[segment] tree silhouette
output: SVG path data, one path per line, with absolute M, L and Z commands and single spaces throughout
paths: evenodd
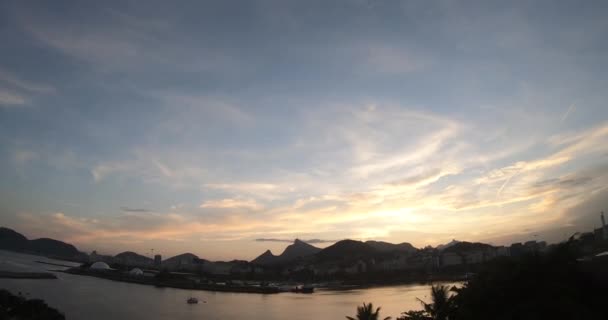
M 352 320 L 378 320 L 379 318 L 379 312 L 381 308 L 379 307 L 374 311 L 372 303 L 367 304 L 363 302 L 363 305 L 357 307 L 357 313 L 356 318 L 350 317 L 351 316 L 346 316 L 347 319 Z M 391 318 L 392 317 L 387 317 L 383 319 L 386 320 L 390 320 Z
M 445 320 L 449 319 L 454 310 L 453 305 L 453 300 L 450 296 L 449 292 L 450 290 L 447 286 L 441 285 L 431 286 L 431 296 L 432 302 L 428 303 L 418 298 L 424 309 L 425 310 L 411 311 L 405 312 L 396 320 Z

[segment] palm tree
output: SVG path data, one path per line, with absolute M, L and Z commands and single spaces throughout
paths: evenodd
M 450 289 L 444 285 L 431 286 L 431 295 L 432 303 L 427 303 L 419 299 L 423 306 L 425 311 L 430 315 L 432 319 L 437 320 L 447 320 L 449 315 L 451 311 L 452 304 L 452 300 L 449 294 Z
M 379 312 L 381 308 L 379 307 L 374 311 L 372 303 L 367 304 L 363 302 L 363 305 L 357 307 L 357 313 L 356 318 L 346 316 L 347 319 L 352 320 L 378 320 L 379 318 Z M 383 319 L 386 320 L 390 320 L 391 318 L 392 317 L 387 317 Z

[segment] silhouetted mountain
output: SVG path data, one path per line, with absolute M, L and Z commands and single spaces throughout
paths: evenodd
M 39 254 L 49 255 L 61 257 L 74 257 L 80 254 L 76 247 L 70 244 L 60 241 L 52 239 L 46 238 L 42 238 L 38 239 L 29 241 L 28 251 L 30 251 Z
M 17 232 L 11 229 L 0 227 L 0 249 L 8 250 L 13 251 L 22 251 L 27 249 L 28 243 L 28 239 L 24 236 Z
M 439 250 L 444 250 L 456 244 L 460 243 L 461 242 L 454 239 L 453 240 L 446 244 L 438 245 L 437 248 Z
M 191 253 L 185 253 L 167 259 L 162 262 L 162 267 L 171 270 L 186 270 L 191 271 L 198 270 L 207 260 L 202 259 L 195 255 Z
M 322 250 L 315 255 L 321 261 L 353 260 L 372 257 L 380 252 L 368 244 L 360 241 L 350 240 L 342 240 Z
M 24 236 L 17 232 L 11 229 L 0 227 L 0 249 L 10 250 L 11 251 L 24 252 L 55 257 L 57 258 L 74 259 L 82 259 L 86 254 L 78 251 L 75 246 L 61 241 L 47 238 L 42 238 L 33 240 L 29 240 Z
M 303 258 L 311 256 L 321 251 L 321 249 L 313 246 L 305 242 L 298 239 L 295 239 L 294 243 L 286 247 L 281 255 L 276 256 L 269 250 L 265 251 L 264 253 L 250 262 L 255 264 L 262 265 L 282 264 L 291 262 L 299 258 Z
M 147 266 L 153 264 L 153 259 L 130 251 L 126 251 L 118 254 L 114 257 L 114 261 L 121 264 L 131 266 Z
M 298 239 L 296 239 L 293 244 L 286 247 L 282 254 L 278 257 L 281 262 L 290 261 L 299 258 L 308 256 L 313 255 L 321 251 L 321 249 L 313 246 L 309 244 Z
M 266 250 L 265 252 L 256 258 L 251 261 L 251 263 L 261 265 L 269 265 L 274 264 L 278 262 L 278 256 L 275 256 L 270 250 Z
M 445 252 L 461 253 L 475 251 L 481 251 L 494 248 L 491 245 L 482 243 L 461 242 L 457 242 L 459 243 L 454 244 L 443 250 Z
M 390 252 L 409 253 L 413 253 L 418 250 L 409 243 L 405 242 L 398 244 L 394 244 L 386 242 L 380 241 L 373 241 L 372 240 L 364 242 L 378 251 L 383 252 Z

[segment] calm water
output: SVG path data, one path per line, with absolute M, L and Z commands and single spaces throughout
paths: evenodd
M 345 291 L 327 291 L 319 290 L 310 295 L 287 293 L 268 295 L 198 291 L 164 288 L 117 282 L 96 278 L 57 273 L 59 280 L 22 280 L 0 279 L 0 288 L 5 288 L 13 292 L 21 291 L 29 293 L 31 297 L 42 298 L 50 305 L 64 312 L 68 319 L 114 320 L 131 319 L 155 320 L 160 319 L 246 319 L 251 320 L 296 319 L 345 319 L 345 315 L 354 315 L 356 306 L 364 302 L 370 302 L 382 307 L 381 316 L 397 316 L 403 311 L 420 308 L 417 297 L 426 300 L 430 290 L 428 285 L 408 285 Z M 41 271 L 61 268 L 34 263 L 34 260 L 53 261 L 45 258 L 0 251 L 0 269 L 22 269 Z M 202 302 L 197 305 L 189 305 L 184 301 L 191 296 L 195 296 Z

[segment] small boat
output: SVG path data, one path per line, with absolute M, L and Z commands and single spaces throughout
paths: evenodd
M 189 297 L 191 298 L 187 299 L 187 303 L 190 304 L 196 304 L 198 303 L 198 299 L 194 297 Z
M 307 294 L 315 292 L 314 291 L 314 287 L 311 285 L 300 285 L 293 287 L 291 290 L 291 292 L 298 293 L 307 293 Z

